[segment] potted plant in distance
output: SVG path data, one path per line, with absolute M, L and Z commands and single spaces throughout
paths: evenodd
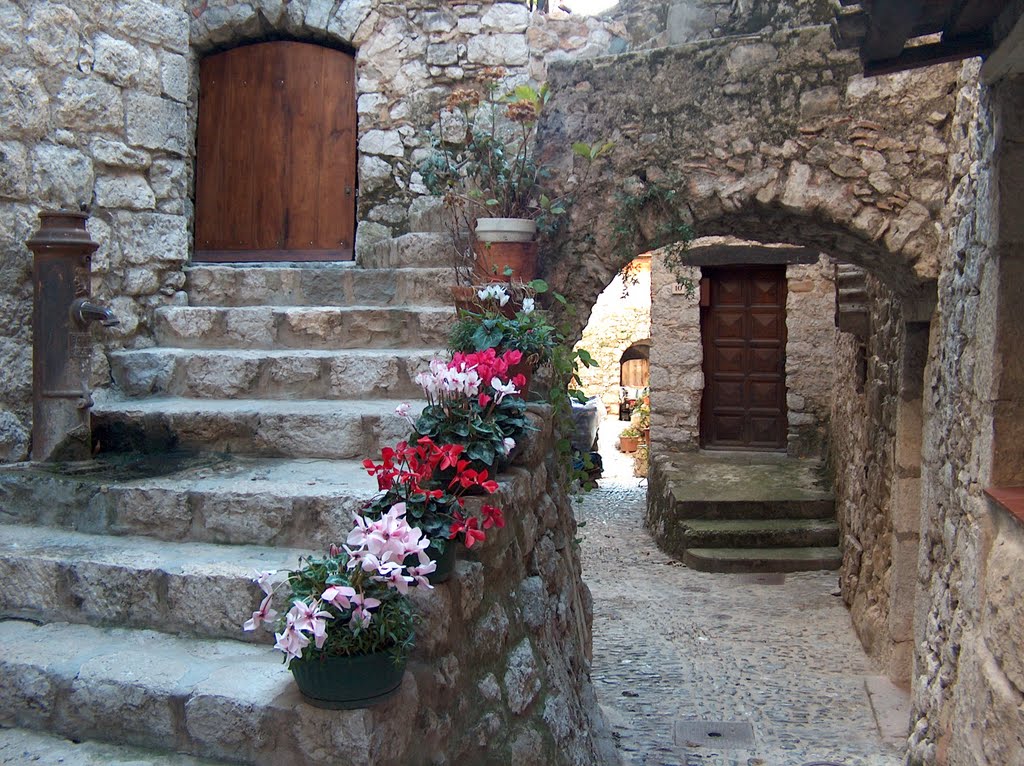
M 426 577 L 436 566 L 426 553 L 430 541 L 416 528 L 407 523 L 403 506 L 396 504 L 374 521 L 358 516 L 343 548 L 332 546 L 326 556 L 300 559 L 300 566 L 279 580 L 274 572 L 261 572 L 254 579 L 266 596 L 243 629 L 250 631 L 264 623 L 277 625 L 275 649 L 282 651 L 304 699 L 318 708 L 341 709 L 368 707 L 389 698 L 401 685 L 407 655 L 413 644 L 413 613 L 406 595 L 410 587 L 430 587 Z M 279 617 L 271 602 L 283 590 L 288 611 Z
M 371 501 L 362 513 L 367 520 L 381 519 L 394 507 L 404 507 L 407 521 L 431 540 L 427 555 L 437 563 L 435 569 L 427 574 L 430 584 L 438 584 L 447 580 L 454 566 L 456 547 L 450 542 L 461 538 L 468 549 L 477 541 L 485 539 L 485 529 L 505 526 L 502 511 L 495 506 L 485 503 L 475 512 L 467 508 L 465 496 L 475 487 L 488 494 L 495 492 L 499 487 L 486 471 L 476 471 L 464 458 L 462 445 L 439 445 L 426 436 L 414 443 L 400 442 L 397 446 L 383 449 L 380 464 L 365 459 L 364 466 L 369 474 L 377 478 L 380 494 Z
M 632 453 L 636 452 L 640 444 L 641 434 L 633 425 L 627 427 L 620 433 L 619 440 L 619 450 L 624 453 Z
M 506 73 L 500 68 L 487 68 L 479 78 L 480 89 L 460 88 L 450 94 L 438 116 L 438 133 L 430 135 L 433 151 L 419 168 L 428 191 L 444 199 L 457 255 L 468 252 L 474 261 L 473 273 L 476 281 L 528 281 L 536 276 L 537 232 L 554 232 L 576 193 L 585 185 L 593 161 L 611 152 L 612 144 L 604 141 L 591 145 L 579 141 L 572 146 L 573 153 L 587 162 L 572 192 L 559 194 L 544 187 L 551 170 L 535 160 L 533 153 L 537 124 L 549 95 L 547 86 L 518 85 L 504 93 L 501 85 Z

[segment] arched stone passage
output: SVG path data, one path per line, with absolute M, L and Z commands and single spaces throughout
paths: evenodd
M 756 37 L 741 37 L 556 66 L 551 77 L 553 94 L 540 137 L 544 156 L 559 157 L 569 141 L 612 139 L 617 146 L 595 190 L 580 197 L 563 234 L 548 255 L 548 276 L 567 293 L 589 303 L 629 258 L 670 242 L 680 223 L 692 224 L 698 236 L 729 235 L 752 241 L 803 246 L 864 267 L 899 295 L 916 297 L 934 291 L 941 231 L 940 211 L 948 195 L 945 157 L 949 117 L 954 105 L 955 71 L 950 67 L 868 81 L 858 76 L 856 57 L 836 51 L 826 27 L 812 27 Z M 571 173 L 567 159 L 559 169 L 564 179 Z

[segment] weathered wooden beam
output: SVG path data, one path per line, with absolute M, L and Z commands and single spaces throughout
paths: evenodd
M 775 246 L 744 244 L 715 243 L 704 245 L 692 245 L 681 256 L 686 265 L 699 266 L 758 265 L 811 264 L 818 262 L 821 253 L 817 249 L 804 247 L 786 246 Z
M 911 38 L 924 6 L 924 0 L 873 0 L 869 10 L 870 19 L 866 36 L 861 49 L 861 58 L 864 63 L 898 58 L 903 50 L 907 40 Z
M 864 76 L 874 76 L 881 75 L 979 56 L 987 55 L 991 51 L 993 46 L 991 34 L 985 33 L 948 41 L 944 40 L 937 43 L 914 46 L 906 49 L 898 55 L 888 59 L 870 60 L 864 63 Z

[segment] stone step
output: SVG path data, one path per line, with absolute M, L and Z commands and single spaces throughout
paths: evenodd
M 683 563 L 698 571 L 721 573 L 767 573 L 771 572 L 786 573 L 802 571 L 837 570 L 842 562 L 842 555 L 838 547 L 795 547 L 791 548 L 750 548 L 746 549 L 726 548 L 687 548 L 682 555 Z
M 294 568 L 306 550 L 252 546 L 231 546 L 189 542 L 171 544 L 136 536 L 111 537 L 36 526 L 0 525 L 0 617 L 160 630 L 167 633 L 213 638 L 273 642 L 269 631 L 243 632 L 241 628 L 259 602 L 259 590 L 250 582 L 254 570 L 281 570 Z
M 678 519 L 709 519 L 732 520 L 757 519 L 768 520 L 795 519 L 826 519 L 835 518 L 835 502 L 831 493 L 822 493 L 817 497 L 773 497 L 744 499 L 712 498 L 695 498 L 687 490 L 679 491 L 672 487 L 672 507 Z
M 101 455 L 86 464 L 46 465 L 34 464 L 0 467 L 0 522 L 43 525 L 100 535 L 141 535 L 162 540 L 322 549 L 347 537 L 352 517 L 377 490 L 376 480 L 367 475 L 360 462 L 304 459 L 247 458 L 216 454 L 171 453 L 155 455 L 127 454 Z
M 768 520 L 718 519 L 714 520 L 687 520 L 680 522 L 683 545 L 687 548 L 778 548 L 836 546 L 839 541 L 839 530 L 836 521 L 823 519 L 772 519 Z
M 253 456 L 353 459 L 377 455 L 382 447 L 406 438 L 410 431 L 410 423 L 393 412 L 399 400 L 366 400 L 360 401 L 312 400 L 204 399 L 172 397 L 152 397 L 129 399 L 108 398 L 97 392 L 93 415 L 93 433 L 102 450 L 110 452 L 156 452 L 174 449 L 206 450 Z M 413 402 L 413 413 L 422 409 L 423 402 Z
M 413 673 L 407 673 L 397 696 L 371 709 L 351 711 L 320 710 L 303 703 L 280 654 L 265 646 L 234 641 L 180 638 L 153 631 L 108 628 L 58 623 L 42 625 L 16 620 L 0 621 L 0 708 L 0 724 L 46 731 L 77 740 L 115 740 L 120 744 L 176 751 L 190 755 L 248 764 L 333 764 L 341 758 L 348 764 L 391 766 L 408 741 L 418 707 L 417 685 Z
M 88 741 L 80 742 L 16 728 L 0 728 L 0 764 L 14 766 L 21 764 L 31 764 L 71 766 L 214 766 L 229 763 L 225 761 L 212 761 L 174 753 Z
M 284 399 L 342 399 L 402 397 L 422 397 L 422 390 L 414 381 L 415 375 L 428 368 L 431 359 L 442 355 L 443 351 L 430 349 L 252 350 L 226 349 L 188 349 L 159 347 L 138 350 L 116 351 L 109 354 L 112 377 L 121 392 L 129 396 L 166 395 L 180 397 Z
M 271 306 L 245 307 L 171 307 L 157 308 L 154 316 L 155 334 L 159 345 L 184 348 L 307 349 L 374 348 L 379 349 L 444 347 L 455 310 L 449 306 L 393 307 L 293 307 Z
M 251 266 L 201 264 L 188 268 L 186 287 L 190 305 L 231 307 L 277 305 L 300 306 L 340 306 L 449 305 L 452 299 L 448 286 L 455 282 L 451 268 L 362 269 L 352 264 L 267 265 Z
M 418 232 L 403 235 L 359 248 L 357 259 L 361 267 L 368 269 L 429 268 L 452 268 L 453 258 L 453 244 L 450 236 L 446 233 L 436 233 Z M 445 284 L 450 284 L 453 280 L 447 280 Z

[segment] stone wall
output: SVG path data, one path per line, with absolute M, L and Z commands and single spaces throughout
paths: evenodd
M 614 12 L 626 25 L 630 38 L 637 47 L 655 47 L 680 44 L 702 39 L 769 32 L 781 29 L 827 23 L 832 19 L 833 10 L 828 0 L 675 0 L 654 4 L 648 0 L 621 0 Z
M 569 139 L 591 141 L 606 137 L 617 143 L 597 189 L 572 208 L 568 228 L 546 251 L 545 275 L 564 293 L 591 304 L 627 260 L 678 239 L 679 223 L 692 224 L 698 237 L 733 236 L 746 241 L 802 246 L 866 268 L 900 295 L 928 290 L 937 276 L 941 210 L 946 193 L 946 153 L 956 69 L 947 66 L 885 78 L 866 79 L 858 75 L 857 57 L 835 49 L 827 27 L 811 27 L 754 37 L 728 38 L 554 66 L 550 71 L 553 94 L 541 132 L 542 151 L 552 151 Z M 559 177 L 568 178 L 571 168 L 558 166 Z
M 355 49 L 357 68 L 360 204 L 357 248 L 423 225 L 432 204 L 415 169 L 423 157 L 442 101 L 453 88 L 469 83 L 483 67 L 503 65 L 510 83 L 543 79 L 550 61 L 607 53 L 613 43 L 624 47 L 624 28 L 610 20 L 530 14 L 524 5 L 511 2 L 391 3 L 380 0 L 182 0 L 58 3 L 45 0 L 0 1 L 0 308 L 0 462 L 25 458 L 31 421 L 30 255 L 23 243 L 36 228 L 39 209 L 91 207 L 90 233 L 101 246 L 94 259 L 94 292 L 112 307 L 122 324 L 96 338 L 94 384 L 104 385 L 110 378 L 102 348 L 152 346 L 151 315 L 156 306 L 186 302 L 184 269 L 192 248 L 192 204 L 199 59 L 205 54 L 246 42 L 280 38 L 304 40 Z
M 893 648 L 889 630 L 893 524 L 890 501 L 893 483 L 899 360 L 902 354 L 899 303 L 878 281 L 869 277 L 870 330 L 863 340 L 849 333 L 837 333 L 833 343 L 831 434 L 828 457 L 832 468 L 843 559 L 839 577 L 840 587 L 856 629 L 867 652 L 888 668 L 893 665 Z M 899 668 L 900 681 L 909 681 L 909 661 Z
M 823 456 L 826 448 L 832 399 L 832 346 L 834 335 L 834 284 L 831 277 L 833 267 L 827 258 L 821 257 L 816 264 L 794 264 L 787 266 L 787 309 L 786 380 L 789 427 L 788 450 L 794 457 Z M 651 371 L 652 441 L 666 450 L 693 450 L 699 447 L 700 409 L 704 386 L 702 341 L 698 295 L 681 294 L 675 289 L 676 275 L 656 254 L 652 260 Z M 696 283 L 701 274 L 699 267 L 689 267 L 685 274 Z
M 431 632 L 420 639 L 411 665 L 420 704 L 415 729 L 419 732 L 396 763 L 511 763 L 540 766 L 562 764 L 580 766 L 608 763 L 607 736 L 589 678 L 592 607 L 589 591 L 583 583 L 571 501 L 555 480 L 559 470 L 551 447 L 549 426 L 529 439 L 526 452 L 497 499 L 506 512 L 507 527 L 490 530 L 484 544 L 464 552 L 452 585 L 417 594 L 417 603 Z
M 834 265 L 822 256 L 816 264 L 792 264 L 787 266 L 787 299 L 786 314 L 787 332 L 786 357 L 787 414 L 789 425 L 788 454 L 799 457 L 822 457 L 827 451 L 833 393 L 831 372 L 834 368 L 832 346 L 835 336 L 835 287 L 833 279 Z
M 620 360 L 624 351 L 637 342 L 651 338 L 651 271 L 650 258 L 645 256 L 637 259 L 629 266 L 627 281 L 619 273 L 599 297 L 593 308 L 577 347 L 587 350 L 597 362 L 598 366 L 580 370 L 580 387 L 589 396 L 600 396 L 609 413 L 618 412 L 620 381 Z
M 954 124 L 957 146 L 950 159 L 951 194 L 947 209 L 949 245 L 942 253 L 937 326 L 933 333 L 926 385 L 922 481 L 922 544 L 919 578 L 921 592 L 914 621 L 918 649 L 914 671 L 914 726 L 910 743 L 910 764 L 993 766 L 1024 761 L 1021 714 L 1024 697 L 1023 633 L 1024 525 L 982 493 L 988 485 L 1024 485 L 1024 458 L 1020 449 L 1024 379 L 1020 357 L 1024 273 L 1020 255 L 1024 241 L 1019 190 L 1024 157 L 1024 82 L 1011 78 L 990 89 L 978 85 L 978 62 L 964 66 Z

